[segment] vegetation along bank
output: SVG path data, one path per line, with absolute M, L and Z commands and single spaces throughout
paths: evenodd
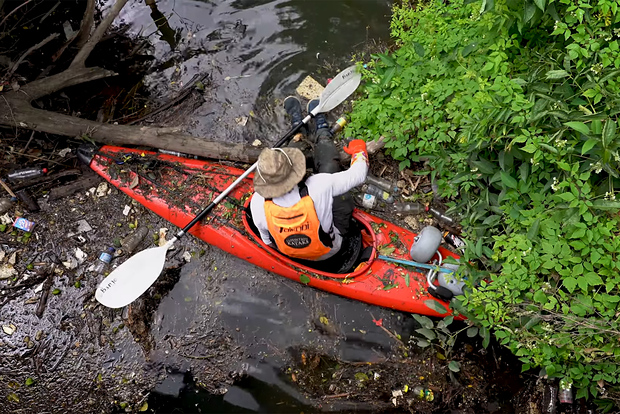
M 442 2 L 434 0 L 412 4 L 405 2 L 395 7 L 390 29 L 397 45 L 388 53 L 376 55 L 363 69 L 367 84 L 364 97 L 355 103 L 346 135 L 374 139 L 385 135 L 389 154 L 404 168 L 419 166 L 422 161 L 450 208 L 449 213 L 460 215 L 467 244 L 462 257 L 471 264 L 465 272 L 471 289 L 452 304 L 476 323 L 487 346 L 491 334 L 523 361 L 523 370 L 540 369 L 540 375 L 572 383 L 578 397 L 594 398 L 605 409 L 620 401 L 620 326 L 619 317 L 620 248 L 617 192 L 620 188 L 618 116 L 620 109 L 620 13 L 617 0 L 495 0 Z

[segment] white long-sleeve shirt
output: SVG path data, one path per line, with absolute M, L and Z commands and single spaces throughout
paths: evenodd
M 355 161 L 348 170 L 332 174 L 322 173 L 310 176 L 305 182 L 310 196 L 314 204 L 315 209 L 322 228 L 327 233 L 333 235 L 333 245 L 330 251 L 316 260 L 325 260 L 338 252 L 342 243 L 342 236 L 338 230 L 333 224 L 333 216 L 332 209 L 334 197 L 342 195 L 351 189 L 361 184 L 365 181 L 368 169 L 368 165 L 364 156 Z M 253 220 L 260 233 L 261 238 L 268 246 L 275 247 L 270 238 L 264 207 L 265 198 L 254 192 L 250 205 Z M 301 200 L 298 185 L 292 190 L 283 196 L 271 199 L 275 204 L 281 207 L 291 207 Z

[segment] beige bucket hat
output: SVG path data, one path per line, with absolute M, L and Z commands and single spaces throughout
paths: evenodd
M 292 190 L 303 178 L 306 172 L 306 162 L 304 154 L 300 149 L 294 148 L 277 148 L 275 149 L 264 149 L 259 156 L 257 169 L 254 175 L 254 188 L 257 193 L 265 198 L 274 198 L 282 196 Z

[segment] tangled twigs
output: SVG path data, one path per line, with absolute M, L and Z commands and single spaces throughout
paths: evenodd
M 31 47 L 10 67 L 5 76 L 5 79 L 9 79 L 17 69 L 24 59 L 34 51 L 40 48 L 51 41 L 58 37 L 59 35 L 58 33 L 54 33 L 46 38 L 42 41 L 36 44 Z

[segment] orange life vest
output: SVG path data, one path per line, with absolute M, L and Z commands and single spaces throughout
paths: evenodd
M 313 202 L 308 193 L 307 186 L 303 182 L 298 185 L 301 200 L 291 207 L 284 207 L 278 206 L 269 199 L 265 200 L 264 207 L 268 229 L 280 252 L 290 257 L 309 260 L 316 260 L 330 251 L 332 244 L 332 239 L 321 227 Z

